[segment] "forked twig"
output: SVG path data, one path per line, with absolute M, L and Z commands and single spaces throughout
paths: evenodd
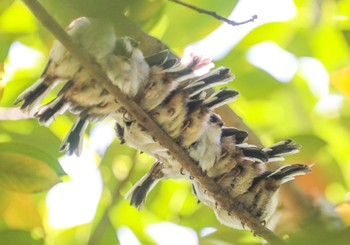
M 213 11 L 209 11 L 195 6 L 189 4 L 178 0 L 170 0 L 168 1 L 174 2 L 196 11 L 203 14 L 206 14 L 215 18 L 216 19 L 223 21 L 233 26 L 236 26 L 245 24 L 253 21 L 259 17 L 256 15 L 254 15 L 249 19 L 245 21 L 239 22 L 234 21 L 226 18 L 220 15 Z

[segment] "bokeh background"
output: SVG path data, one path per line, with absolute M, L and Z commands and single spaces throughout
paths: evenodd
M 303 146 L 299 154 L 286 158 L 288 163 L 315 164 L 312 173 L 297 179 L 297 184 L 305 195 L 305 201 L 317 210 L 317 224 L 304 220 L 299 209 L 282 201 L 271 225 L 277 233 L 286 238 L 295 236 L 296 244 L 312 244 L 320 239 L 325 244 L 347 244 L 345 240 L 335 240 L 345 234 L 350 234 L 350 117 L 350 0 L 344 0 L 214 0 L 189 0 L 185 2 L 213 11 L 236 21 L 244 21 L 258 14 L 256 21 L 240 26 L 230 26 L 166 0 L 44 0 L 40 1 L 62 26 L 66 26 L 74 18 L 95 13 L 124 14 L 146 32 L 160 39 L 179 55 L 189 46 L 213 58 L 217 67 L 221 65 L 231 68 L 237 79 L 228 86 L 241 92 L 239 99 L 230 106 L 259 138 L 265 146 L 286 138 L 291 138 Z M 114 135 L 113 122 L 107 120 L 90 126 L 85 137 L 82 157 L 69 157 L 58 151 L 60 143 L 75 120 L 73 115 L 61 115 L 48 127 L 40 126 L 36 120 L 29 118 L 14 107 L 13 103 L 20 92 L 36 81 L 44 68 L 54 38 L 34 17 L 20 0 L 1 0 L 0 8 L 0 244 L 91 244 L 189 244 L 261 244 L 261 240 L 247 231 L 236 231 L 219 224 L 212 211 L 198 202 L 192 193 L 190 184 L 185 181 L 162 181 L 150 194 L 143 209 L 139 211 L 129 206 L 129 202 L 123 198 L 128 189 L 152 166 L 153 159 L 120 144 Z

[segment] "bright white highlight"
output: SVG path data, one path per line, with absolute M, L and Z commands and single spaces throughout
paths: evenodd
M 292 54 L 286 51 L 273 42 L 267 41 L 254 46 L 248 51 L 247 56 L 248 60 L 254 65 L 265 71 L 278 80 L 282 82 L 289 82 L 294 76 L 298 68 L 298 61 L 296 57 Z
M 213 227 L 207 227 L 203 228 L 200 232 L 200 237 L 203 237 L 211 234 L 217 231 L 217 229 Z
M 136 236 L 130 228 L 123 226 L 124 227 L 120 227 L 117 231 L 117 235 L 120 245 L 141 245 L 140 241 L 138 240 Z
M 6 74 L 11 75 L 17 70 L 20 69 L 26 69 L 31 68 L 37 66 L 37 64 L 41 63 L 42 60 L 44 60 L 44 56 L 40 52 L 25 45 L 17 41 L 11 45 L 11 46 L 8 53 L 8 61 L 5 66 L 5 70 Z
M 66 173 L 72 178 L 69 181 L 61 183 L 52 188 L 49 192 L 46 199 L 48 211 L 48 222 L 50 226 L 56 229 L 72 227 L 78 225 L 91 222 L 94 217 L 95 213 L 102 191 L 102 181 L 100 173 L 96 166 L 94 153 L 85 148 L 81 157 L 65 156 L 59 160 Z
M 320 61 L 314 58 L 308 57 L 303 57 L 301 58 L 300 59 L 300 75 L 306 80 L 311 91 L 316 97 L 321 98 L 328 95 L 329 91 L 329 75 L 327 71 L 323 65 Z
M 224 23 L 205 38 L 196 43 L 192 44 L 196 50 L 211 57 L 213 60 L 217 60 L 223 57 L 240 41 L 251 31 L 258 26 L 271 22 L 275 22 L 286 21 L 296 16 L 297 10 L 292 0 L 240 0 L 228 18 L 237 21 L 243 21 L 249 19 L 254 15 L 258 15 L 258 19 L 253 22 L 248 23 L 244 25 L 234 27 L 228 24 Z
M 115 138 L 116 134 L 113 128 L 112 122 L 108 122 L 107 120 L 104 121 L 96 124 L 91 128 L 90 133 L 90 141 L 89 139 L 90 147 L 91 149 L 97 152 L 101 155 L 103 155 L 107 149 L 111 144 Z
M 315 107 L 315 111 L 320 115 L 327 117 L 334 118 L 339 116 L 341 107 L 344 101 L 344 97 L 340 95 L 334 94 L 330 94 L 329 87 L 330 82 L 329 79 L 329 75 L 326 69 L 322 63 L 318 60 L 314 58 L 310 57 L 303 57 L 299 59 L 300 65 L 300 75 L 304 78 L 307 83 L 309 87 L 311 92 L 319 99 Z
M 146 228 L 147 232 L 155 241 L 159 245 L 198 245 L 199 243 L 197 233 L 193 229 L 177 225 L 177 224 L 166 222 L 159 223 L 150 225 Z
M 340 113 L 340 110 L 344 101 L 344 97 L 340 95 L 334 94 L 332 95 L 326 96 L 319 100 L 315 107 L 316 112 L 321 115 L 326 117 L 333 118 L 339 117 Z

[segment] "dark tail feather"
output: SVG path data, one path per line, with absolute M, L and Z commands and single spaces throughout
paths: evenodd
M 21 102 L 23 101 L 23 104 L 21 105 L 21 109 L 29 112 L 32 116 L 40 103 L 48 93 L 53 84 L 47 83 L 51 81 L 48 81 L 44 80 L 49 78 L 44 78 L 46 79 L 40 79 L 30 87 L 20 94 L 14 103 L 16 105 Z
M 235 140 L 234 144 L 239 144 L 244 143 L 248 136 L 248 133 L 246 131 L 240 130 L 236 128 L 232 127 L 223 127 L 222 129 L 222 133 L 221 137 L 233 137 Z
M 168 76 L 172 77 L 178 81 L 178 82 L 183 81 L 190 78 L 195 76 L 194 73 L 195 71 L 208 66 L 212 64 L 210 59 L 205 57 L 199 56 L 192 53 L 189 56 L 190 61 L 188 64 L 184 65 L 180 63 L 169 68 L 169 69 L 165 70 Z
M 130 203 L 131 205 L 137 207 L 135 208 L 141 209 L 149 192 L 150 192 L 157 183 L 159 179 L 152 177 L 153 170 L 158 166 L 159 162 L 156 162 L 153 166 L 151 170 L 138 181 L 135 184 L 128 192 L 125 196 L 125 199 L 131 199 Z
M 147 62 L 150 67 L 155 66 L 162 66 L 167 62 L 169 54 L 169 50 L 166 49 L 166 50 L 161 51 L 155 54 L 145 57 L 145 61 Z
M 214 93 L 205 100 L 204 102 L 208 108 L 213 109 L 214 109 L 226 104 L 235 100 L 239 94 L 237 91 L 226 89 L 222 89 Z
M 50 124 L 50 122 L 54 119 L 57 114 L 59 114 L 64 107 L 65 106 L 65 102 L 63 98 L 56 98 L 49 103 L 45 105 L 34 114 L 34 116 L 38 118 L 40 123 L 45 125 Z
M 292 154 L 299 152 L 300 146 L 301 145 L 295 144 L 291 139 L 287 139 L 265 148 L 262 150 L 267 153 L 269 157 L 269 162 L 277 161 L 281 161 L 285 159 L 281 156 Z
M 124 128 L 122 128 L 120 124 L 116 123 L 115 126 L 115 131 L 117 135 L 117 137 L 122 145 L 123 144 L 125 143 L 124 136 Z
M 220 67 L 200 77 L 193 82 L 192 82 L 184 88 L 186 89 L 190 89 L 191 92 L 192 90 L 191 96 L 193 96 L 209 88 L 225 84 L 233 80 L 234 79 L 234 75 L 230 72 L 230 69 L 222 67 Z
M 79 118 L 73 126 L 62 143 L 60 148 L 60 152 L 66 150 L 68 155 L 72 155 L 74 153 L 78 156 L 80 156 L 82 149 L 83 143 L 83 139 L 86 128 L 88 126 L 88 122 L 86 118 Z
M 175 58 L 167 58 L 169 59 L 165 61 L 161 66 L 164 70 L 166 69 L 170 69 L 172 67 L 177 65 L 179 61 L 179 59 Z
M 199 108 L 203 105 L 203 100 L 198 99 L 196 100 L 192 100 L 188 101 L 187 106 L 186 104 L 188 113 L 189 114 Z
M 147 195 L 153 185 L 154 185 L 155 179 L 154 179 L 150 176 L 148 176 L 141 185 L 137 185 L 132 194 L 130 202 L 131 205 L 134 206 L 139 209 L 144 203 Z
M 311 170 L 310 166 L 301 164 L 289 164 L 291 165 L 286 165 L 281 167 L 272 173 L 267 176 L 267 178 L 270 178 L 281 182 L 281 184 L 282 184 L 294 179 L 296 176 L 303 175 L 309 172 L 311 172 Z
M 261 149 L 253 145 L 249 145 L 249 144 L 244 143 L 236 146 L 239 148 L 240 148 L 244 157 L 244 159 L 251 161 L 265 163 L 267 163 L 269 159 L 268 155 Z

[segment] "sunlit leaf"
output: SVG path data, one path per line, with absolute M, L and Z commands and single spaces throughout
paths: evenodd
M 34 239 L 31 233 L 27 231 L 21 230 L 2 230 L 4 231 L 0 231 L 0 245 L 25 245 L 23 244 L 30 245 L 40 245 L 44 244 L 44 240 L 40 239 Z
M 0 1 L 0 13 L 1 15 L 4 10 L 5 10 L 12 4 L 13 0 L 4 0 Z
M 331 74 L 331 79 L 332 83 L 337 89 L 337 90 L 349 99 L 350 99 L 350 66 L 347 66 L 343 68 L 335 71 Z
M 14 1 L 12 5 L 2 14 L 2 17 L 0 23 L 0 27 L 3 31 L 11 33 L 22 32 L 26 33 L 29 32 L 34 31 L 37 27 L 36 21 L 33 16 L 21 1 Z M 21 16 L 21 19 L 16 17 Z
M 4 86 L 1 82 L 1 73 L 0 76 L 0 101 L 1 101 L 4 91 Z
M 59 176 L 63 175 L 64 173 L 57 160 L 46 153 L 32 146 L 15 143 L 0 143 L 0 186 L 3 188 L 14 191 L 30 193 L 43 191 L 47 190 L 60 181 Z
M 334 69 L 348 62 L 349 58 L 348 54 L 349 48 L 343 35 L 338 31 L 334 29 L 327 26 L 326 26 L 319 29 L 310 40 L 314 51 L 314 57 L 320 59 L 321 62 L 328 68 Z
M 0 48 L 1 46 L 0 53 L 0 64 L 4 62 L 7 56 L 8 52 L 10 46 L 13 41 L 13 37 L 12 35 L 0 33 Z
M 350 202 L 349 200 L 345 202 L 338 205 L 337 206 L 335 209 L 335 210 L 340 216 L 343 220 L 345 224 L 350 225 Z
M 3 214 L 1 214 L 4 222 L 10 227 L 20 229 L 25 229 L 25 230 L 38 228 L 43 226 L 42 218 L 42 214 L 40 214 L 40 210 L 38 204 L 38 199 L 33 195 L 25 193 L 11 192 L 4 192 L 7 194 L 6 198 L 8 201 L 6 204 L 6 208 Z
M 301 152 L 299 153 L 298 154 L 299 157 L 306 157 L 315 155 L 319 150 L 327 144 L 324 140 L 314 135 L 310 135 L 301 135 L 293 136 L 293 140 L 302 146 Z

